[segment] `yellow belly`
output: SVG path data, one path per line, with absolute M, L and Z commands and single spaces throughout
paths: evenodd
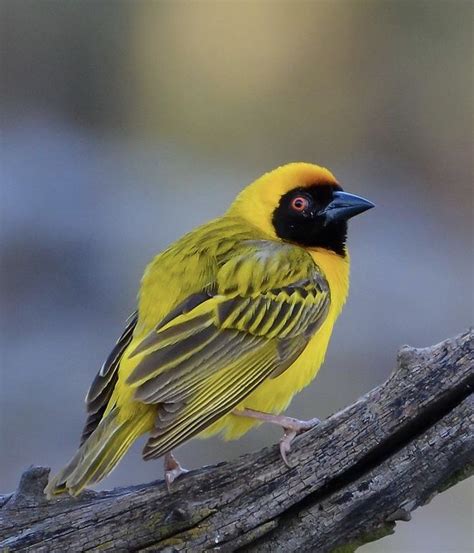
M 343 306 L 347 296 L 349 284 L 349 257 L 344 258 L 323 250 L 313 250 L 311 254 L 316 263 L 323 271 L 328 281 L 331 292 L 331 305 L 326 320 L 308 344 L 303 352 L 293 365 L 277 378 L 266 380 L 243 401 L 238 405 L 237 409 L 247 408 L 259 411 L 278 414 L 285 410 L 291 402 L 293 396 L 309 384 L 315 377 L 324 360 L 334 324 Z M 207 437 L 221 432 L 224 439 L 230 440 L 239 438 L 253 427 L 262 423 L 253 419 L 228 414 L 214 423 L 198 436 Z

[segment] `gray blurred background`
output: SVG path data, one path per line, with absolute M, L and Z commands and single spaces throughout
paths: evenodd
M 378 208 L 351 223 L 352 293 L 334 335 L 325 364 L 316 382 L 296 398 L 288 413 L 303 418 L 328 416 L 383 381 L 394 367 L 396 348 L 405 343 L 424 347 L 461 331 L 473 322 L 472 193 L 473 99 L 473 3 L 460 1 L 159 2 L 116 2 L 1 0 L 1 10 L 1 348 L 1 492 L 13 489 L 22 470 L 32 463 L 59 468 L 74 453 L 84 419 L 83 396 L 134 307 L 142 269 L 154 254 L 189 229 L 223 212 L 238 190 L 263 172 L 290 160 L 314 161 L 330 167 L 347 190 L 370 198 Z M 399 523 L 396 535 L 360 549 L 364 552 L 471 552 L 472 484 L 465 482 L 416 512 L 412 523 Z M 237 442 L 193 441 L 178 451 L 183 464 L 191 468 L 230 458 L 278 440 L 279 431 L 265 427 Z M 139 443 L 100 488 L 150 481 L 162 475 L 161 462 L 142 463 Z

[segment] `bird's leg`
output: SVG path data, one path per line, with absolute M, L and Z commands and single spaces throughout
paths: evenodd
M 176 478 L 185 473 L 189 472 L 188 470 L 183 468 L 171 452 L 169 452 L 164 455 L 164 463 L 165 479 L 167 487 L 169 492 L 171 491 L 171 485 Z
M 285 464 L 289 467 L 291 466 L 286 458 L 291 449 L 291 443 L 298 433 L 309 429 L 320 423 L 319 419 L 315 418 L 305 421 L 290 417 L 281 415 L 276 415 L 245 408 L 240 410 L 233 410 L 232 413 L 237 416 L 252 418 L 265 422 L 267 422 L 281 426 L 284 430 L 284 434 L 280 441 L 280 450 L 281 456 Z

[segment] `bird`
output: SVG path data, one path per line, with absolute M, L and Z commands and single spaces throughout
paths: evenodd
M 147 437 L 142 456 L 146 460 L 164 457 L 165 482 L 169 488 L 176 478 L 186 472 L 173 453 L 176 448 L 193 437 L 205 438 L 219 433 L 225 441 L 240 438 L 253 427 L 266 422 L 280 426 L 284 432 L 279 446 L 282 459 L 287 465 L 292 442 L 297 434 L 316 425 L 319 419 L 305 421 L 282 415 L 294 396 L 314 379 L 324 359 L 333 328 L 348 295 L 350 260 L 347 244 L 348 219 L 375 206 L 370 201 L 345 191 L 328 169 L 311 163 L 293 162 L 279 167 L 258 178 L 239 193 L 225 214 L 187 233 L 155 257 L 147 267 L 142 278 L 136 310 L 129 318 L 123 332 L 92 383 L 86 397 L 87 417 L 78 450 L 68 464 L 50 480 L 44 492 L 50 498 L 65 492 L 75 497 L 87 486 L 98 482 L 110 473 L 135 440 L 146 433 Z

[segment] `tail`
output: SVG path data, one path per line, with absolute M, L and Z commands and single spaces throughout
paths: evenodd
M 101 421 L 89 438 L 85 441 L 65 468 L 52 478 L 45 489 L 45 493 L 48 498 L 67 492 L 75 497 L 88 485 L 97 482 L 109 474 L 137 438 L 152 427 L 154 419 L 150 417 L 150 411 L 139 411 L 132 418 L 121 420 L 118 416 L 119 410 L 116 406 Z

